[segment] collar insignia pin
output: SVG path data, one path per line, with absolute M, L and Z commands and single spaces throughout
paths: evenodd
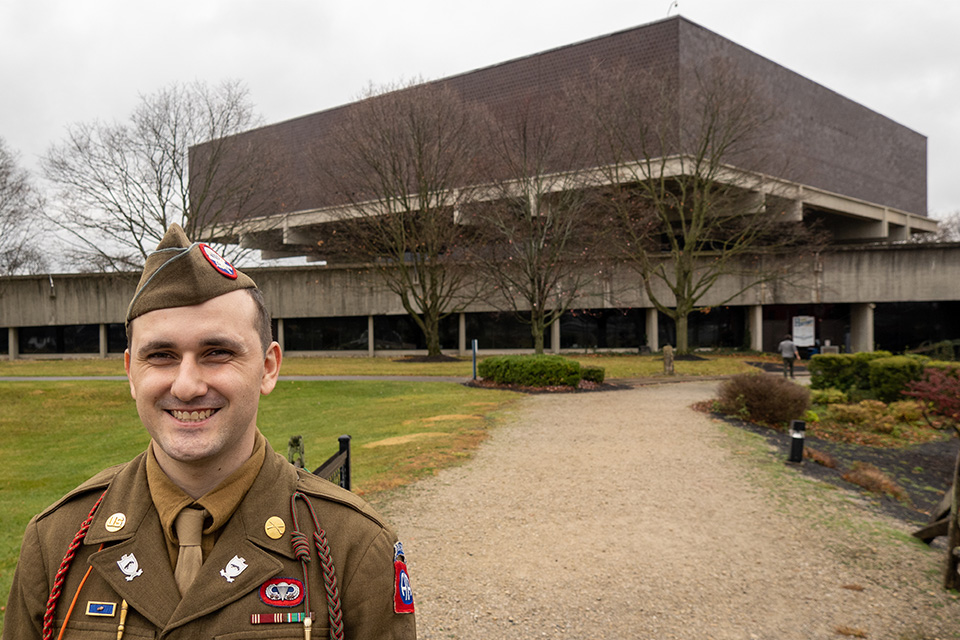
M 125 526 L 126 518 L 125 514 L 119 512 L 110 516 L 105 523 L 105 528 L 108 532 L 113 533 L 121 530 Z
M 272 539 L 278 539 L 282 537 L 285 531 L 285 523 L 282 518 L 276 516 L 272 516 L 265 522 L 265 533 Z
M 122 556 L 121 560 L 117 562 L 117 564 L 125 575 L 128 582 L 143 574 L 143 570 L 139 568 L 138 561 L 133 553 L 130 553 Z
M 235 555 L 229 562 L 224 569 L 220 571 L 220 575 L 226 579 L 226 581 L 232 583 L 236 577 L 240 575 L 247 567 L 245 559 Z

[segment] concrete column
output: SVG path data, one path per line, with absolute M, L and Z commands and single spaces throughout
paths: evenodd
M 374 357 L 375 353 L 374 319 L 374 315 L 368 315 L 368 357 Z
M 763 305 L 753 305 L 748 308 L 747 321 L 750 338 L 750 349 L 757 351 L 763 351 Z
M 658 312 L 656 308 L 646 308 L 645 328 L 647 339 L 647 345 L 653 353 L 659 350 L 659 337 Z
M 17 327 L 8 327 L 8 356 L 10 360 L 16 360 L 19 356 L 18 331 Z
M 556 354 L 559 354 L 561 349 L 561 339 L 560 341 L 561 333 L 560 320 L 559 318 L 553 322 L 551 326 L 551 351 Z
M 108 354 L 108 338 L 107 325 L 102 323 L 99 326 L 99 354 L 101 358 L 106 358 Z
M 870 352 L 874 351 L 874 313 L 875 304 L 871 303 L 861 303 L 859 304 L 851 304 L 851 350 L 854 352 Z
M 277 341 L 280 346 L 281 351 L 285 351 L 285 327 L 283 318 L 277 318 Z
M 467 345 L 465 313 L 462 312 L 458 314 L 458 349 L 461 356 L 467 355 Z

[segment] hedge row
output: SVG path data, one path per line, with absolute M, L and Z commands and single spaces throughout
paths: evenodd
M 925 356 L 911 355 L 902 355 L 896 356 L 884 351 L 850 354 L 821 354 L 812 356 L 808 366 L 811 376 L 810 388 L 815 389 L 837 389 L 846 393 L 853 391 L 868 392 L 883 402 L 891 402 L 901 399 L 902 393 L 907 387 L 908 383 L 920 380 L 926 368 L 940 368 L 949 369 L 957 367 L 957 363 L 931 360 Z
M 579 362 L 556 355 L 509 355 L 490 357 L 485 359 L 478 364 L 478 373 L 483 379 L 502 384 L 539 387 L 548 386 L 566 386 L 577 387 L 581 379 L 602 384 L 605 377 L 605 369 L 598 367 L 581 367 Z

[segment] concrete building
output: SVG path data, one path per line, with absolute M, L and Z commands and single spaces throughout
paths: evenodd
M 703 347 L 744 347 L 771 350 L 798 317 L 812 317 L 816 339 L 853 351 L 912 348 L 924 341 L 960 337 L 960 297 L 956 283 L 960 274 L 960 246 L 908 243 L 914 235 L 936 230 L 936 222 L 926 216 L 926 137 L 681 17 L 676 17 L 439 80 L 469 100 L 505 114 L 532 100 L 567 109 L 561 93 L 589 80 L 596 69 L 618 65 L 651 69 L 689 84 L 706 62 L 719 60 L 754 79 L 763 98 L 779 105 L 782 114 L 770 135 L 778 152 L 763 165 L 735 168 L 762 178 L 763 187 L 788 200 L 795 219 L 821 224 L 833 236 L 830 248 L 811 258 L 799 280 L 755 287 L 727 302 L 728 293 L 739 289 L 734 277 L 721 280 L 702 304 L 710 311 L 691 317 L 691 344 Z M 277 335 L 289 353 L 407 354 L 424 348 L 396 296 L 379 287 L 375 273 L 360 266 L 327 264 L 317 241 L 345 203 L 319 184 L 310 162 L 353 108 L 347 105 L 240 134 L 257 143 L 249 148 L 269 147 L 282 177 L 276 207 L 244 222 L 238 242 L 261 251 L 263 257 L 307 256 L 308 267 L 252 269 L 275 317 Z M 75 352 L 98 355 L 122 352 L 124 307 L 137 281 L 131 274 L 0 278 L 0 325 L 9 331 L 5 352 L 10 358 Z M 658 349 L 674 339 L 672 323 L 656 311 L 631 270 L 609 272 L 553 329 L 550 346 L 555 351 Z M 486 302 L 477 302 L 445 321 L 443 348 L 463 354 L 475 338 L 483 350 L 527 350 L 531 345 L 527 329 Z M 557 166 L 556 171 L 590 171 L 589 166 Z

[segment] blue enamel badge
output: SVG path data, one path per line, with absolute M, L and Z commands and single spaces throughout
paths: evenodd
M 104 602 L 88 601 L 86 611 L 86 615 L 100 617 L 110 617 L 114 616 L 116 608 L 116 603 L 110 602 Z

